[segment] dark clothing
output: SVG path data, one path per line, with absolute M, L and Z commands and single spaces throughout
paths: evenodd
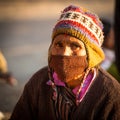
M 120 120 L 120 84 L 106 72 L 100 68 L 98 69 L 96 78 L 95 79 L 89 89 L 87 93 L 83 99 L 78 106 L 75 103 L 75 97 L 71 90 L 69 88 L 63 87 L 58 87 L 58 95 L 57 100 L 53 100 L 53 88 L 45 83 L 49 80 L 47 66 L 36 73 L 25 86 L 23 93 L 14 110 L 10 119 L 11 120 Z

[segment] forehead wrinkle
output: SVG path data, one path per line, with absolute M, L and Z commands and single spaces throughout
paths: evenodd
M 58 36 L 54 39 L 54 43 L 59 42 L 60 42 L 67 44 L 72 43 L 81 44 L 79 45 L 84 46 L 84 43 L 80 40 L 71 36 L 70 36 L 66 34 L 64 35 L 59 35 L 59 38 Z M 57 38 L 57 39 L 56 40 L 56 38 Z

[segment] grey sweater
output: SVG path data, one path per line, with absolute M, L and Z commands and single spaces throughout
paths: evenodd
M 53 88 L 45 83 L 49 80 L 48 75 L 48 71 L 47 67 L 46 67 L 36 72 L 33 76 L 25 86 L 23 93 L 20 98 L 14 109 L 12 114 L 10 120 L 120 120 L 120 84 L 111 76 L 106 72 L 100 68 L 98 69 L 96 78 L 95 79 L 84 98 L 77 107 L 75 101 L 75 97 L 70 89 L 65 87 L 58 87 L 58 96 L 57 100 L 53 100 Z

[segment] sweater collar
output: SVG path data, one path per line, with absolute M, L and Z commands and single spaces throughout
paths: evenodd
M 83 82 L 82 87 L 81 85 L 81 90 L 80 94 L 81 94 L 79 97 L 84 95 L 88 90 L 88 89 L 90 86 L 96 75 L 96 71 L 95 70 L 90 72 L 89 73 L 86 78 Z M 54 72 L 53 75 L 53 80 L 55 81 L 53 81 L 55 85 L 57 86 L 61 86 L 65 87 L 67 85 L 59 79 L 57 75 L 58 74 Z M 72 91 L 76 96 L 77 94 L 77 92 L 80 87 L 80 85 L 76 86 L 76 87 L 72 89 Z M 51 83 L 52 81 L 50 80 L 46 83 L 49 85 L 53 84 Z

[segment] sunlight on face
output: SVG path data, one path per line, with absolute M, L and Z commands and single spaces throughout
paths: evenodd
M 86 50 L 83 42 L 76 38 L 68 35 L 61 34 L 61 35 L 56 36 L 51 46 L 50 50 L 52 55 L 56 55 L 71 56 L 82 56 L 86 55 Z

